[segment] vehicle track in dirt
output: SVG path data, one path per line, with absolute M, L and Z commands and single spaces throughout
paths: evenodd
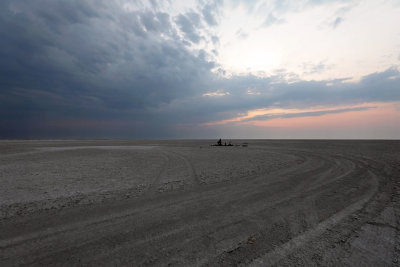
M 388 209 L 398 212 L 395 200 L 398 194 L 396 184 L 399 170 L 378 157 L 356 156 L 349 152 L 339 153 L 335 149 L 323 151 L 288 147 L 261 146 L 267 156 L 290 155 L 298 159 L 298 164 L 264 174 L 260 173 L 236 180 L 205 184 L 200 183 L 195 170 L 196 162 L 192 162 L 187 156 L 191 149 L 160 148 L 164 161 L 158 175 L 150 183 L 147 193 L 134 198 L 83 206 L 75 206 L 51 213 L 44 211 L 8 218 L 0 222 L 0 264 L 6 266 L 30 265 L 34 266 L 53 265 L 69 266 L 74 265 L 188 265 L 278 265 L 347 264 L 360 254 L 345 252 L 359 249 L 354 247 L 358 239 L 372 234 L 370 228 L 391 226 L 386 238 L 392 240 L 394 252 L 381 261 L 371 256 L 370 262 L 386 264 L 395 262 L 398 256 L 395 247 L 398 242 L 398 220 L 389 225 L 381 213 Z M 158 192 L 167 168 L 184 174 L 186 187 Z M 168 167 L 174 161 L 180 161 L 185 169 Z M 339 255 L 346 255 L 344 260 Z M 387 169 L 394 170 L 390 174 Z

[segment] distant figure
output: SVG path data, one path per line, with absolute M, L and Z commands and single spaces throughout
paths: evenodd
M 218 142 L 217 141 L 218 146 L 222 146 L 222 140 L 220 138 Z

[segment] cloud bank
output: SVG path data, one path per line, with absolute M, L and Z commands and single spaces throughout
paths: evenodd
M 268 75 L 240 74 L 227 75 L 215 56 L 219 40 L 217 31 L 223 2 L 198 2 L 189 9 L 177 7 L 174 12 L 167 12 L 165 6 L 151 2 L 115 1 L 49 1 L 5 0 L 0 3 L 0 96 L 0 138 L 170 138 L 195 137 L 212 138 L 216 135 L 233 131 L 231 127 L 222 128 L 202 127 L 205 123 L 232 119 L 251 110 L 264 108 L 303 109 L 320 106 L 355 105 L 372 102 L 391 102 L 400 101 L 400 73 L 397 66 L 367 75 L 357 82 L 349 82 L 345 79 L 335 79 L 312 81 L 302 80 L 298 75 L 284 70 Z M 350 107 L 324 112 L 301 112 L 280 117 L 322 116 L 327 113 L 338 113 L 366 109 Z M 279 19 L 269 14 L 265 19 L 266 26 L 285 23 L 285 19 Z M 322 60 L 319 65 L 307 67 L 311 71 L 322 71 L 326 67 Z M 269 119 L 280 115 L 263 115 L 260 119 Z M 318 5 L 320 1 L 309 1 L 306 5 Z M 339 27 L 342 21 L 334 21 L 333 27 Z M 244 128 L 236 131 L 246 134 Z

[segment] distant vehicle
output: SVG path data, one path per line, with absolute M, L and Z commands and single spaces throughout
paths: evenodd
M 228 145 L 225 140 L 224 145 L 222 143 L 222 139 L 219 139 L 217 142 L 217 144 L 213 144 L 210 146 L 233 146 L 231 143 L 231 141 L 229 141 Z

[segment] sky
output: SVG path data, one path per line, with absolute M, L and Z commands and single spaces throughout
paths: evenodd
M 131 0 L 1 0 L 0 6 L 0 139 L 112 138 L 143 139 L 221 138 L 328 139 L 400 139 L 400 2 L 396 0 L 278 0 L 265 1 L 217 0 L 180 1 Z

